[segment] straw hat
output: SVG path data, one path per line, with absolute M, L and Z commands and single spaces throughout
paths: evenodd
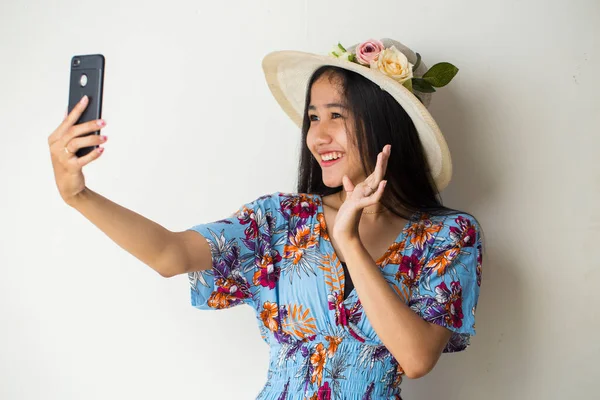
M 442 191 L 450 181 L 452 173 L 451 156 L 446 142 L 437 124 L 427 109 L 430 102 L 433 86 L 438 87 L 445 86 L 459 70 L 450 63 L 438 63 L 429 70 L 416 53 L 401 43 L 390 39 L 381 39 L 364 42 L 345 49 L 340 45 L 327 55 L 323 55 L 294 51 L 278 51 L 270 53 L 263 59 L 262 65 L 269 88 L 277 101 L 294 123 L 301 127 L 303 119 L 305 98 L 308 83 L 313 73 L 322 66 L 329 65 L 353 71 L 372 81 L 393 97 L 404 109 L 413 121 L 423 146 L 430 169 L 438 190 Z M 402 72 L 394 62 L 386 64 L 384 54 L 388 55 L 396 60 L 405 58 L 397 53 L 401 52 L 409 63 Z M 368 66 L 369 55 L 379 54 L 375 61 L 371 60 Z M 383 51 L 374 47 L 381 46 L 385 47 Z M 397 74 L 404 75 L 399 78 Z

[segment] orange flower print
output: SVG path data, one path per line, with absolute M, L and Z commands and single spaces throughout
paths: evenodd
M 304 251 L 317 245 L 317 241 L 315 237 L 311 234 L 310 228 L 306 225 L 300 225 L 297 229 L 295 234 L 289 236 L 289 244 L 284 245 L 284 258 L 294 258 L 293 263 L 296 264 L 299 262 L 303 255 Z
M 268 301 L 263 304 L 263 310 L 260 312 L 260 316 L 263 323 L 270 331 L 275 332 L 279 329 L 278 319 L 279 314 L 278 311 L 278 307 L 277 303 L 268 302 Z
M 431 243 L 434 241 L 437 234 L 442 228 L 444 224 L 435 224 L 428 218 L 425 215 L 423 218 L 411 225 L 407 230 L 407 236 L 411 236 L 411 243 L 415 248 L 419 249 L 423 249 L 427 243 Z
M 216 290 L 212 292 L 207 303 L 209 307 L 219 309 L 228 308 L 237 304 L 241 303 L 243 299 L 251 297 L 247 283 L 241 282 L 237 282 L 236 280 L 229 278 L 226 279 L 220 278 L 215 281 Z
M 392 387 L 397 388 L 399 388 L 401 383 L 402 383 L 402 376 L 404 373 L 404 371 L 402 367 L 398 364 L 397 367 L 394 381 Z
M 403 241 L 394 243 L 390 246 L 386 252 L 376 263 L 382 268 L 389 264 L 400 264 L 402 258 L 402 254 L 405 250 L 406 242 L 404 239 Z
M 452 262 L 460 253 L 460 248 L 453 247 L 434 255 L 427 263 L 426 268 L 429 271 L 436 271 L 439 276 L 443 275 L 446 271 L 447 268 Z
M 327 357 L 332 358 L 335 354 L 337 350 L 339 344 L 342 342 L 343 338 L 338 336 L 325 336 L 325 339 L 328 341 L 329 345 L 327 351 Z
M 321 386 L 323 375 L 323 371 L 326 361 L 327 357 L 325 348 L 323 344 L 319 343 L 315 348 L 315 352 L 311 355 L 310 360 L 313 367 L 313 372 L 311 378 L 311 383 L 314 383 L 316 379 L 318 386 Z
M 330 241 L 329 236 L 326 227 L 326 223 L 325 218 L 323 213 L 318 213 L 316 219 L 317 217 L 318 224 L 315 224 L 314 233 L 315 237 L 321 237 L 325 240 Z

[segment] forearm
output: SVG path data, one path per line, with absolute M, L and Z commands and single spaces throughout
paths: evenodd
M 349 240 L 338 242 L 349 270 L 361 303 L 372 326 L 383 343 L 396 359 L 409 377 L 418 377 L 427 373 L 435 364 L 443 348 L 436 337 L 435 328 L 412 311 L 401 297 L 392 289 L 367 251 L 359 240 Z
M 78 211 L 102 231 L 119 246 L 156 271 L 163 276 L 173 276 L 180 272 L 172 269 L 184 270 L 185 266 L 185 260 L 173 259 L 178 257 L 184 258 L 182 252 L 177 251 L 174 247 L 178 246 L 175 233 L 148 219 L 110 200 L 87 188 L 70 205 Z

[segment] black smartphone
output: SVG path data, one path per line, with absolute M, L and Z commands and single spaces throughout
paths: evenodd
M 88 55 L 77 55 L 72 57 L 71 62 L 68 112 L 70 113 L 75 106 L 81 99 L 84 95 L 88 95 L 88 105 L 76 123 L 77 124 L 94 120 L 101 118 L 102 110 L 102 103 L 105 63 L 105 57 L 101 54 L 92 54 Z M 79 149 L 75 154 L 79 157 L 84 156 L 99 146 L 90 146 Z M 82 135 L 86 136 L 94 134 L 98 135 L 100 130 Z

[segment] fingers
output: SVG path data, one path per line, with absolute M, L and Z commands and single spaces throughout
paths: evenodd
M 391 145 L 386 145 L 380 153 L 378 154 L 375 168 L 373 172 L 365 181 L 372 187 L 377 186 L 381 181 L 385 175 L 387 168 L 388 162 L 391 152 Z
M 74 161 L 78 164 L 80 168 L 81 168 L 96 159 L 101 156 L 105 148 L 99 147 L 82 157 L 76 157 Z
M 70 153 L 74 153 L 81 148 L 93 146 L 100 145 L 106 142 L 107 138 L 106 136 L 96 135 L 90 135 L 82 137 L 77 137 L 67 142 L 63 147 L 67 149 Z M 70 156 L 75 154 L 69 154 Z
M 55 130 L 48 138 L 48 144 L 51 145 L 65 135 L 66 132 L 68 132 L 69 128 L 76 123 L 87 106 L 89 101 L 88 97 L 84 96 L 80 101 L 73 109 L 70 114 L 66 112 L 64 117 L 61 123 Z
M 60 139 L 68 131 L 71 126 L 75 125 L 85 110 L 89 102 L 88 96 L 83 96 L 82 98 L 75 106 L 66 116 L 55 132 L 56 139 Z
M 89 100 L 87 95 L 82 97 L 80 101 L 76 104 L 72 111 L 67 115 L 67 117 L 64 122 L 68 125 L 74 125 L 80 117 L 83 112 L 86 108 L 88 104 Z
M 65 144 L 77 137 L 86 134 L 98 131 L 106 126 L 106 122 L 100 118 L 99 120 L 95 120 L 79 124 L 72 127 L 67 134 L 64 135 L 62 140 Z
M 391 150 L 391 145 L 385 145 L 383 151 L 379 153 L 378 158 L 378 162 L 376 167 L 375 174 L 376 182 L 379 183 L 383 178 L 387 169 L 388 161 L 390 156 Z

